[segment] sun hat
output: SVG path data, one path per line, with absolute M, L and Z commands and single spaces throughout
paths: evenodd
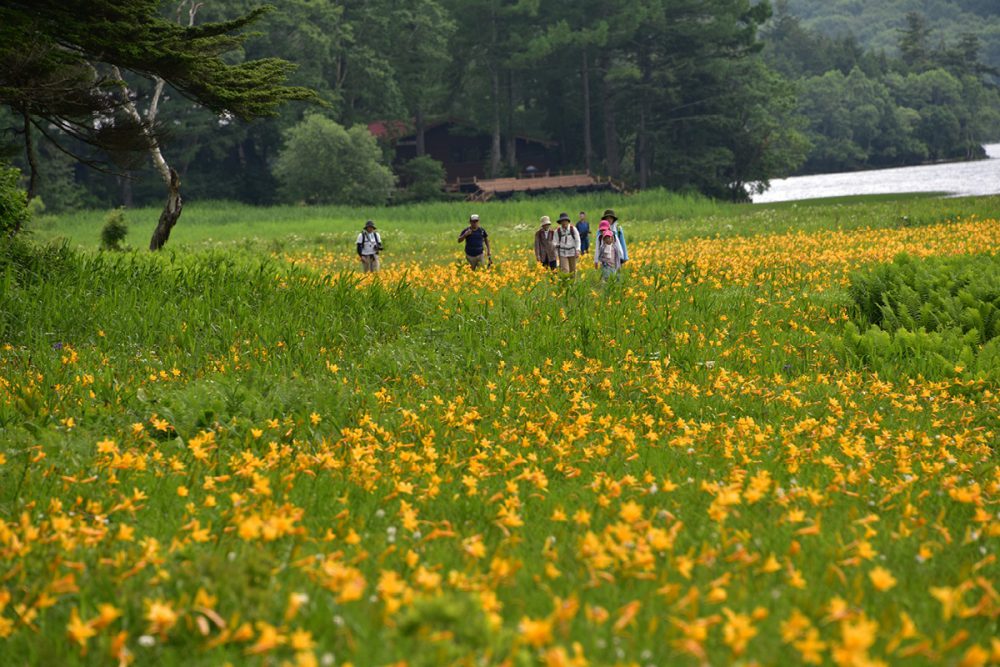
M 472 214 L 469 219 L 471 220 L 469 221 L 479 221 L 479 219 L 480 219 L 478 214 Z
M 601 232 L 610 230 L 610 222 L 607 221 L 602 219 L 599 224 L 599 231 L 602 231 Z
M 610 238 L 614 238 L 614 237 L 613 233 L 609 230 L 604 230 L 601 234 L 602 237 Z
M 551 224 L 551 221 L 549 216 L 542 216 L 540 219 L 540 225 L 543 227 Z
M 565 222 L 563 221 L 570 222 L 570 218 L 567 213 L 563 212 L 564 213 L 561 213 L 558 219 L 558 222 Z
M 364 228 L 366 229 L 370 228 L 377 229 L 373 221 L 374 220 L 368 220 L 365 224 Z
M 602 218 L 607 219 L 612 219 L 617 221 L 617 217 L 613 209 L 607 209 L 602 216 Z

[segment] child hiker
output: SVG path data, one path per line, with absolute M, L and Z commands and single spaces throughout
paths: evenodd
M 610 230 L 601 231 L 600 240 L 595 250 L 594 256 L 595 260 L 595 268 L 600 268 L 602 281 L 605 281 L 617 275 L 622 263 L 622 259 L 620 247 L 613 234 Z

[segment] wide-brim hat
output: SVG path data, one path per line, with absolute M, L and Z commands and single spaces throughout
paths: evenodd
M 612 219 L 616 221 L 618 219 L 613 209 L 607 209 L 602 216 L 603 219 Z
M 551 220 L 549 216 L 542 216 L 540 219 L 540 226 L 543 227 L 549 225 L 551 225 Z
M 377 228 L 375 224 L 372 220 L 369 220 L 365 223 L 364 228 L 366 229 L 370 228 L 374 229 L 378 229 Z
M 565 213 L 561 213 L 558 219 L 558 222 L 571 222 L 571 220 L 567 213 L 563 212 Z

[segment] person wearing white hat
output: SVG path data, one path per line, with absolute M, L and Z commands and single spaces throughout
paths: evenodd
M 538 262 L 550 269 L 557 269 L 558 263 L 555 242 L 555 233 L 551 228 L 551 221 L 549 216 L 542 216 L 540 222 L 540 228 L 536 232 L 534 242 L 535 255 Z
M 379 253 L 382 249 L 382 241 L 373 220 L 368 220 L 365 225 L 363 230 L 359 235 L 356 242 L 358 255 L 360 259 L 364 272 L 378 272 L 380 269 Z
M 492 264 L 491 251 L 486 230 L 480 226 L 479 214 L 471 214 L 469 221 L 469 226 L 458 236 L 458 243 L 465 242 L 465 254 L 470 267 L 474 270 L 488 263 Z

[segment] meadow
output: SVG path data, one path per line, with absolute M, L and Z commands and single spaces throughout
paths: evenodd
M 461 202 L 369 210 L 189 205 L 165 253 L 96 251 L 103 211 L 35 221 L 32 241 L 3 242 L 0 261 L 0 665 L 409 665 L 924 664 L 983 665 L 1000 663 L 1000 598 L 998 594 L 1000 365 L 997 360 L 1000 198 L 953 199 L 897 197 L 740 207 L 653 192 L 630 196 L 524 200 L 476 205 L 496 249 L 492 271 L 469 272 L 455 239 L 472 207 Z M 617 281 L 601 283 L 591 265 L 571 280 L 534 266 L 530 249 L 538 215 L 601 209 L 615 207 L 629 236 L 630 261 Z M 374 216 L 386 241 L 385 270 L 377 277 L 359 275 L 352 241 L 366 218 Z M 156 212 L 129 211 L 132 244 L 143 247 Z M 939 310 L 911 312 L 912 291 Z

